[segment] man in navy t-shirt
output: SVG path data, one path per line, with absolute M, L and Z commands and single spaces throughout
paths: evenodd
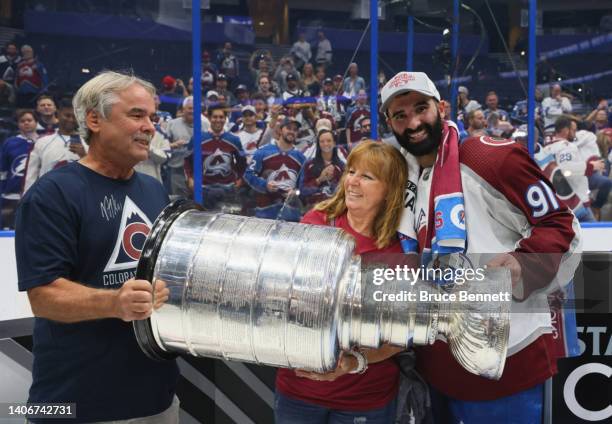
M 168 290 L 163 283 L 156 284 L 154 294 L 151 283 L 134 278 L 143 243 L 156 217 L 168 202 L 168 197 L 160 183 L 148 176 L 134 172 L 134 165 L 148 158 L 150 142 L 155 131 L 152 121 L 155 114 L 154 86 L 133 76 L 107 71 L 95 77 L 79 89 L 73 101 L 82 137 L 90 146 L 89 154 L 79 161 L 46 174 L 27 192 L 17 213 L 16 226 L 16 251 L 20 291 L 27 291 L 35 320 L 33 340 L 33 380 L 28 401 L 34 403 L 67 402 L 76 404 L 76 419 L 65 419 L 71 423 L 124 420 L 134 422 L 177 423 L 179 405 L 174 393 L 179 372 L 175 361 L 157 362 L 148 359 L 138 347 L 130 321 L 145 319 L 168 298 Z

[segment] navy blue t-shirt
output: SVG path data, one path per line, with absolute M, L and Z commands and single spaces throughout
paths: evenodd
M 89 286 L 104 289 L 118 289 L 126 281 L 134 276 L 144 241 L 156 217 L 168 202 L 168 197 L 160 183 L 153 178 L 136 172 L 129 180 L 110 179 L 75 162 L 44 175 L 25 195 L 16 215 L 16 250 L 19 287 L 21 291 L 50 283 L 61 277 Z M 67 324 L 36 317 L 33 338 L 33 380 L 28 402 L 75 402 L 77 419 L 66 419 L 71 423 L 127 419 L 158 414 L 170 406 L 178 377 L 176 361 L 158 362 L 148 359 L 137 345 L 131 324 L 118 319 L 104 319 Z

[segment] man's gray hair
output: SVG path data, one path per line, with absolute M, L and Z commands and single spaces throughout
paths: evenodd
M 80 87 L 73 99 L 74 112 L 79 126 L 79 131 L 82 138 L 88 143 L 91 135 L 91 133 L 86 122 L 87 113 L 95 110 L 102 119 L 108 119 L 113 105 L 119 101 L 117 94 L 132 85 L 137 84 L 141 86 L 153 96 L 155 95 L 156 91 L 155 87 L 149 82 L 137 77 L 133 74 L 123 73 L 112 71 L 103 71 Z

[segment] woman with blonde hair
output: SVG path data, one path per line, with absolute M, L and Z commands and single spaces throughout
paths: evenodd
M 302 77 L 301 84 L 306 96 L 318 96 L 320 92 L 321 87 L 319 81 L 316 76 L 314 70 L 312 63 L 305 63 L 302 72 Z
M 278 369 L 276 381 L 275 419 L 277 424 L 361 422 L 367 420 L 368 424 L 388 423 L 394 421 L 399 380 L 399 371 L 397 363 L 392 357 L 403 349 L 387 345 L 377 348 L 343 352 L 334 371 L 323 374 L 298 370 Z M 404 189 L 407 178 L 407 165 L 402 155 L 393 146 L 366 140 L 356 147 L 350 154 L 335 196 L 318 204 L 302 218 L 302 223 L 331 226 L 341 228 L 355 238 L 356 246 L 355 253 L 365 258 L 369 255 L 392 254 L 401 255 L 402 251 L 397 235 L 397 231 L 403 210 Z

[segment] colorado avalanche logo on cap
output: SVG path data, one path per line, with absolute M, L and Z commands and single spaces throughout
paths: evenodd
M 232 159 L 231 155 L 217 148 L 214 153 L 210 155 L 205 159 L 203 164 L 204 170 L 204 174 L 210 176 L 228 176 L 232 171 Z
M 297 179 L 297 175 L 295 171 L 289 168 L 284 164 L 279 168 L 279 169 L 269 174 L 267 181 L 272 181 L 277 183 L 277 187 L 282 190 L 290 190 L 296 187 Z
M 105 267 L 104 272 L 114 271 L 135 268 L 140 257 L 144 243 L 152 225 L 150 221 L 147 217 L 130 198 L 126 196 L 123 208 L 119 230 L 113 251 Z

